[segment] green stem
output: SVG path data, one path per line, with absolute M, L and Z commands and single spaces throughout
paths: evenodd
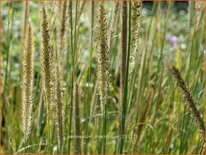
M 123 18 L 122 25 L 123 26 L 122 31 L 122 39 L 126 38 L 125 39 L 125 40 L 126 41 L 122 40 L 122 47 L 126 48 L 124 49 L 126 50 L 121 52 L 123 53 L 121 54 L 125 54 L 123 52 L 127 53 L 126 54 L 126 68 L 124 71 L 124 66 L 122 66 L 123 70 L 122 71 L 122 85 L 122 101 L 121 114 L 120 131 L 120 136 L 119 153 L 121 154 L 123 153 L 124 145 L 124 140 L 125 128 L 125 124 L 127 109 L 127 105 L 128 87 L 128 80 L 129 66 L 130 48 L 130 43 L 131 37 L 130 33 L 131 29 L 131 2 L 129 2 L 129 15 L 128 36 L 128 40 L 126 39 L 127 37 L 127 28 L 125 23 L 127 23 L 127 17 Z M 125 0 L 122 5 L 123 5 L 122 15 L 124 15 L 126 16 L 127 12 L 127 3 Z M 122 61 L 124 61 L 125 57 L 124 55 L 122 58 Z M 126 47 L 126 42 L 129 45 L 127 46 Z M 125 82 L 124 80 L 125 78 Z

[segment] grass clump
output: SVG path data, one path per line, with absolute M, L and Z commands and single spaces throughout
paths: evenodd
M 205 60 L 204 12 L 202 3 L 196 2 L 148 2 L 139 0 L 125 1 L 107 1 L 101 2 L 93 1 L 51 1 L 43 2 L 26 0 L 25 2 L 15 1 L 4 1 L 0 2 L 0 86 L 0 153 L 8 153 L 12 154 L 25 153 L 50 154 L 95 154 L 127 154 L 131 153 L 142 154 L 199 154 L 203 152 L 204 142 L 202 136 L 206 133 L 201 113 L 204 109 L 205 97 Z M 177 67 L 169 67 L 170 75 L 163 62 L 169 59 L 175 59 Z M 28 25 L 28 22 L 32 23 L 32 33 Z M 171 79 L 172 75 L 177 83 L 177 87 Z M 182 104 L 182 95 L 186 104 Z M 21 45 L 21 38 L 26 41 Z M 185 75 L 185 81 L 180 75 Z M 189 87 L 185 86 L 187 81 Z

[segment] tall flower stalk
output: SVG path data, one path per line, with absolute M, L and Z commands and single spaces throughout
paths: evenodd
M 49 148 L 52 136 L 52 121 L 54 118 L 54 107 L 56 99 L 55 94 L 55 77 L 54 52 L 52 46 L 50 42 L 50 37 L 48 23 L 47 18 L 47 14 L 45 9 L 43 6 L 41 13 L 41 25 L 42 41 L 41 58 L 41 62 L 42 80 L 43 92 L 45 101 L 46 113 L 47 128 L 48 148 Z
M 51 114 L 54 102 L 54 81 L 55 77 L 54 72 L 54 54 L 53 49 L 50 42 L 50 38 L 48 24 L 46 11 L 44 7 L 42 9 L 42 21 L 41 25 L 42 29 L 41 31 L 42 33 L 42 40 L 41 59 L 42 77 L 42 79 L 43 89 L 46 102 L 47 115 L 51 118 Z
M 26 31 L 25 39 L 24 43 L 23 56 L 23 62 L 22 83 L 23 81 L 22 90 L 22 129 L 24 136 L 24 141 L 26 141 L 31 131 L 32 110 L 33 101 L 33 97 L 32 93 L 33 89 L 33 47 L 32 34 L 32 30 L 30 25 L 28 25 Z
M 107 93 L 109 86 L 109 52 L 108 47 L 107 28 L 107 22 L 106 15 L 104 11 L 104 9 L 102 5 L 101 4 L 98 10 L 97 25 L 97 50 L 98 72 L 97 76 L 98 86 L 98 90 L 100 98 L 100 103 L 101 109 L 103 116 L 102 133 L 105 137 L 106 135 L 106 107 L 107 97 Z M 106 138 L 104 138 L 102 142 L 103 150 L 102 154 L 103 153 L 105 153 L 106 149 Z

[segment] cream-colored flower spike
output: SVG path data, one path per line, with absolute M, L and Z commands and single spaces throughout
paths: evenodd
M 33 47 L 32 34 L 32 30 L 31 25 L 27 25 L 27 27 L 25 37 L 23 55 L 23 69 L 22 76 L 23 74 L 22 81 L 23 79 L 22 92 L 22 129 L 24 136 L 24 140 L 25 142 L 28 138 L 29 133 L 30 135 L 31 129 L 32 113 L 33 97 L 32 93 L 33 89 Z
M 41 26 L 42 40 L 41 59 L 42 80 L 42 81 L 44 96 L 45 100 L 46 99 L 45 104 L 47 112 L 47 117 L 52 118 L 53 118 L 54 114 L 53 112 L 55 99 L 55 73 L 54 56 L 54 52 L 50 42 L 50 37 L 48 24 L 46 11 L 44 7 L 42 8 L 41 17 Z

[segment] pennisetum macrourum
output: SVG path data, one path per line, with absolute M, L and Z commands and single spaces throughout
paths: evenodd
M 23 54 L 23 60 L 22 79 L 22 129 L 24 136 L 24 140 L 22 141 L 26 142 L 28 138 L 31 131 L 32 112 L 33 98 L 32 91 L 33 93 L 33 81 L 34 77 L 33 72 L 33 50 L 32 31 L 31 25 L 27 25 L 27 27 L 25 33 L 24 45 Z

